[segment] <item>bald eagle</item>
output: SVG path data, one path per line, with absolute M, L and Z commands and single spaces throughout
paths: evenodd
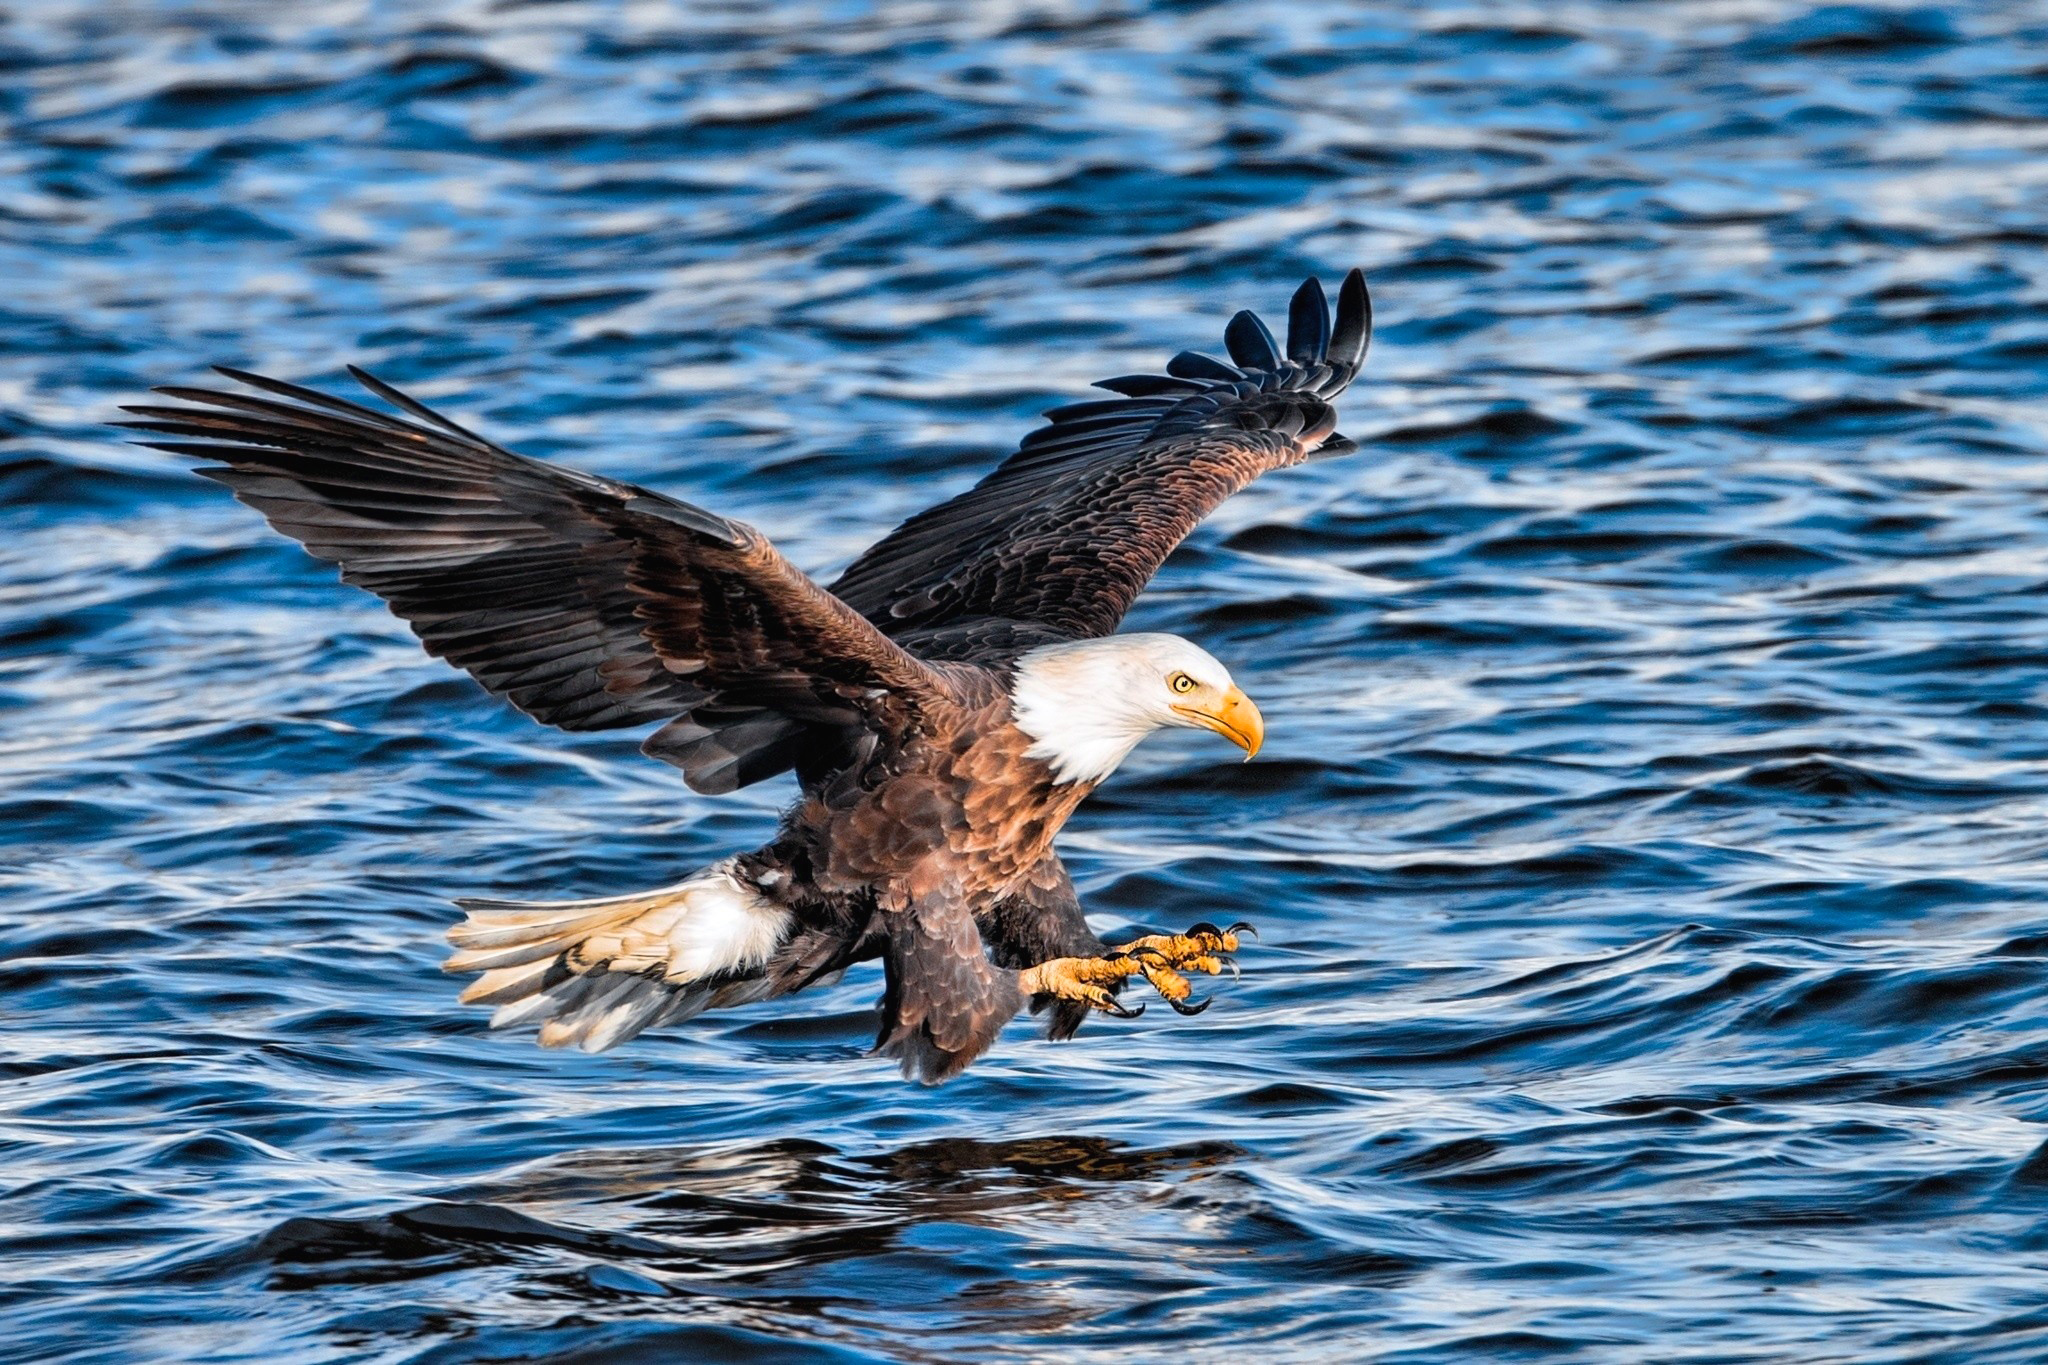
M 1336 430 L 1332 403 L 1360 369 L 1371 333 L 1368 291 L 1353 269 L 1332 311 L 1313 277 L 1292 296 L 1285 347 L 1252 312 L 1238 312 L 1224 331 L 1230 361 L 1183 351 L 1159 374 L 1102 380 L 1113 398 L 1059 408 L 975 488 L 913 517 L 859 557 L 828 590 L 807 577 L 755 529 L 653 491 L 517 455 L 353 366 L 353 378 L 405 417 L 253 373 L 218 370 L 253 392 L 163 387 L 180 405 L 127 406 L 155 448 L 212 462 L 201 469 L 354 584 L 381 596 L 428 648 L 537 721 L 577 731 L 661 724 L 642 744 L 703 793 L 724 793 L 793 769 L 802 791 L 766 847 L 727 858 L 661 890 L 562 903 L 464 899 L 447 971 L 478 974 L 459 998 L 496 1008 L 492 1026 L 538 1025 L 541 1044 L 600 1051 L 703 1010 L 775 998 L 836 980 L 851 963 L 881 957 L 886 980 L 876 1049 L 928 1084 L 960 1073 L 1026 1003 L 1051 1011 L 1050 1036 L 1070 1037 L 1092 1010 L 1130 1017 L 1119 992 L 1140 976 L 1183 1013 L 1197 1012 L 1185 973 L 1221 971 L 1247 925 L 1148 935 L 1111 947 L 1091 932 L 1053 841 L 1072 812 L 1152 730 L 1173 725 L 1211 730 L 1255 755 L 1264 736 L 1261 714 L 1212 655 L 1178 636 L 1112 632 L 1166 557 L 1214 507 L 1262 473 L 1354 449 Z

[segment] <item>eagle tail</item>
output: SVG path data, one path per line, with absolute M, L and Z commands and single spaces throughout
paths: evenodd
M 468 917 L 446 935 L 458 950 L 442 964 L 445 972 L 481 974 L 459 995 L 462 1003 L 494 1005 L 493 1029 L 539 1024 L 538 1042 L 547 1047 L 576 1046 L 593 1053 L 615 1046 L 658 1024 L 689 1018 L 705 1009 L 746 1003 L 769 994 L 773 985 L 763 969 L 795 929 L 795 917 L 736 875 L 731 861 L 711 866 L 670 887 L 612 897 L 553 903 L 479 899 L 458 900 Z

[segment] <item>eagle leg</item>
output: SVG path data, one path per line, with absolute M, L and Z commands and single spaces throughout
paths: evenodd
M 1047 995 L 1060 999 L 1079 1001 L 1119 1018 L 1134 1018 L 1142 1014 L 1144 1006 L 1129 1008 L 1117 1000 L 1113 990 L 1145 968 L 1138 956 L 1119 954 L 1114 956 L 1055 958 L 1018 973 L 1019 988 L 1028 995 Z

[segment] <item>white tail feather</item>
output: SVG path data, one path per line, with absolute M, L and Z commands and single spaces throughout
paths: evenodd
M 490 1022 L 494 1029 L 541 1023 L 539 1041 L 550 1048 L 575 1044 L 592 1053 L 615 1046 L 653 1025 L 690 1017 L 705 1008 L 758 1000 L 769 987 L 764 979 L 747 975 L 763 967 L 795 926 L 792 915 L 738 878 L 728 860 L 664 889 L 577 902 L 537 903 L 471 899 L 458 901 L 468 918 L 446 935 L 458 951 L 443 963 L 444 971 L 481 973 L 460 995 L 461 1002 L 498 1006 Z
M 462 990 L 457 1000 L 464 1004 L 501 1004 L 521 998 L 540 988 L 541 981 L 553 964 L 544 960 L 523 965 L 486 971 Z

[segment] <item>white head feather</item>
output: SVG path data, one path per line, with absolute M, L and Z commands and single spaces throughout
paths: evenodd
M 1178 636 L 1160 633 L 1134 633 L 1042 646 L 1019 658 L 1010 692 L 1013 721 L 1035 741 L 1027 756 L 1047 761 L 1060 782 L 1099 782 L 1110 775 L 1138 743 L 1157 729 L 1168 726 L 1202 728 L 1204 723 L 1188 714 L 1190 700 L 1217 704 L 1236 689 L 1228 670 L 1205 650 Z

